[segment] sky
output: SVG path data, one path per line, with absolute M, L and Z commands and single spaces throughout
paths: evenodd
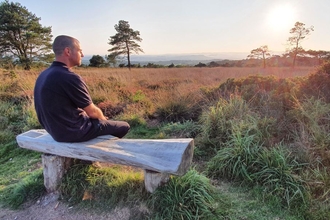
M 251 50 L 266 45 L 273 54 L 284 52 L 287 47 L 287 40 L 290 36 L 290 30 L 297 21 L 304 23 L 306 28 L 314 26 L 314 31 L 302 43 L 303 49 L 322 50 L 330 51 L 330 0 L 165 0 L 78 0 L 12 0 L 24 6 L 32 13 L 41 19 L 39 23 L 43 26 L 51 26 L 53 36 L 62 35 L 69 35 L 79 39 L 84 55 L 106 55 L 111 47 L 108 43 L 110 37 L 116 34 L 114 26 L 121 20 L 128 21 L 132 29 L 140 32 L 140 36 L 143 40 L 139 44 L 144 51 L 144 55 L 186 54 L 243 53 L 249 54 Z

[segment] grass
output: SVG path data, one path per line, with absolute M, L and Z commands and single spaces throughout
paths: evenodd
M 63 194 L 65 199 L 75 204 L 83 201 L 93 206 L 92 201 L 97 201 L 97 204 L 106 208 L 125 205 L 129 206 L 130 203 L 134 204 L 138 202 L 138 198 L 142 199 L 148 194 L 144 192 L 143 178 L 143 174 L 141 170 L 133 170 L 129 167 L 112 165 L 111 167 L 97 168 L 91 165 L 89 166 L 77 164 L 69 170 L 62 182 L 61 187 L 61 191 Z
M 329 130 L 328 121 L 327 76 L 327 67 L 314 74 L 306 75 L 310 69 L 300 68 L 293 70 L 286 68 L 185 68 L 142 69 L 109 69 L 77 68 L 76 72 L 82 75 L 89 86 L 94 100 L 111 118 L 129 121 L 132 129 L 126 138 L 167 138 L 194 137 L 196 146 L 194 164 L 195 168 L 182 177 L 173 177 L 168 184 L 158 189 L 154 194 L 150 195 L 144 191 L 142 172 L 128 167 L 112 166 L 101 168 L 76 164 L 66 175 L 61 185 L 63 199 L 69 203 L 93 209 L 107 210 L 120 206 L 130 206 L 131 214 L 138 219 L 328 219 L 330 215 L 329 211 L 329 191 L 328 136 Z M 39 127 L 31 100 L 34 81 L 40 70 L 34 70 L 29 72 L 18 70 L 11 72 L 1 70 L 3 79 L 0 83 L 0 161 L 0 204 L 16 208 L 26 200 L 37 198 L 43 191 L 39 154 L 18 148 L 14 140 L 17 134 L 29 129 Z M 225 178 L 233 182 L 225 184 L 221 181 Z
M 257 162 L 257 171 L 252 175 L 255 183 L 259 184 L 264 187 L 266 192 L 279 198 L 280 198 L 285 207 L 288 207 L 288 209 L 294 209 L 294 207 L 304 208 L 307 204 L 306 198 L 307 192 L 303 179 L 299 175 L 299 174 L 306 164 L 299 164 L 297 160 L 293 157 L 290 154 L 283 146 L 279 146 L 271 149 L 265 149 L 261 151 L 258 155 Z
M 35 199 L 44 193 L 43 180 L 42 174 L 40 153 L 35 152 L 22 149 L 17 146 L 16 142 L 13 141 L 7 144 L 0 145 L 0 162 L 1 166 L 0 173 L 0 203 L 8 207 L 17 208 L 23 203 L 29 199 Z
M 231 206 L 229 210 L 230 214 L 228 219 L 244 219 L 251 220 L 258 219 L 262 220 L 275 219 L 298 220 L 304 219 L 304 216 L 298 213 L 289 213 L 291 212 L 282 208 L 281 203 L 277 198 L 273 197 L 264 197 L 262 191 L 264 189 L 257 187 L 252 188 L 250 187 L 242 186 L 242 184 L 235 184 L 223 181 L 217 183 L 218 187 L 217 187 L 221 194 L 226 195 L 226 197 L 230 199 L 231 203 Z
M 217 190 L 210 184 L 210 180 L 200 174 L 195 170 L 191 170 L 182 177 L 174 177 L 168 182 L 166 186 L 159 189 L 153 194 L 152 194 L 149 202 L 155 214 L 152 219 L 221 219 L 225 219 L 228 214 L 228 209 L 230 206 L 230 202 L 217 192 Z

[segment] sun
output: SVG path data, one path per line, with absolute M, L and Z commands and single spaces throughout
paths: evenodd
M 271 9 L 267 17 L 267 25 L 269 25 L 269 27 L 275 31 L 289 30 L 294 24 L 296 15 L 295 9 L 290 5 L 288 4 L 284 4 L 286 5 L 279 5 Z

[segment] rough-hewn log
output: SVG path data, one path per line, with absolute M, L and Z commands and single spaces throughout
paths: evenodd
M 46 131 L 41 129 L 42 130 L 31 130 L 17 136 L 16 139 L 20 147 L 28 149 L 61 156 L 66 157 L 94 161 L 101 161 L 138 167 L 146 170 L 150 170 L 163 173 L 167 173 L 177 175 L 182 175 L 186 173 L 189 168 L 192 161 L 194 144 L 193 139 L 189 138 L 183 139 L 159 139 L 155 140 L 151 139 L 119 139 L 109 135 L 101 136 L 86 142 L 72 143 L 60 142 L 56 142 Z
M 154 192 L 157 188 L 158 187 L 167 182 L 168 182 L 170 175 L 166 173 L 161 173 L 148 170 L 144 170 L 144 177 L 145 187 L 148 192 Z
M 61 179 L 69 167 L 71 166 L 72 162 L 72 158 L 68 158 L 49 154 L 43 154 L 42 157 L 43 170 L 44 180 L 44 184 L 46 189 L 48 193 L 51 193 L 56 192 L 60 183 Z

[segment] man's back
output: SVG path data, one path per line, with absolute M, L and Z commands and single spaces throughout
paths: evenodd
M 59 141 L 72 142 L 79 141 L 89 130 L 91 126 L 90 118 L 83 114 L 80 114 L 84 111 L 82 109 L 92 103 L 92 101 L 89 95 L 85 84 L 78 75 L 68 70 L 68 69 L 63 63 L 55 61 L 50 67 L 41 73 L 37 80 L 34 92 L 35 106 L 39 121 L 44 128 L 52 135 L 55 140 Z

